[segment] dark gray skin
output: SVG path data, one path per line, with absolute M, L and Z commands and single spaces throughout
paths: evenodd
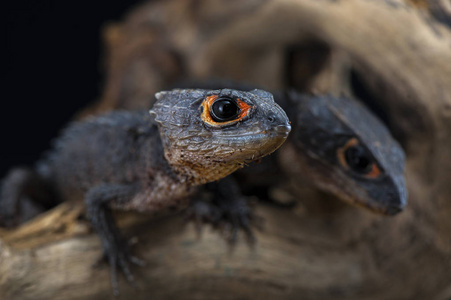
M 188 213 L 193 219 L 206 221 L 215 225 L 223 221 L 232 227 L 232 241 L 235 234 L 240 227 L 250 234 L 249 223 L 252 214 L 238 188 L 230 188 L 239 185 L 251 194 L 291 181 L 296 185 L 306 181 L 320 190 L 331 193 L 341 200 L 361 206 L 375 212 L 392 215 L 402 210 L 408 201 L 403 172 L 405 163 L 403 151 L 397 142 L 393 139 L 383 123 L 376 118 L 369 110 L 356 101 L 343 97 L 301 95 L 295 92 L 282 92 L 275 94 L 276 100 L 288 113 L 294 127 L 293 131 L 282 149 L 277 155 L 266 158 L 259 164 L 245 169 L 237 174 L 238 180 L 229 177 L 226 183 L 218 183 L 226 185 L 226 189 L 217 187 L 213 183 L 209 189 L 215 194 L 212 205 L 207 205 L 201 201 L 196 201 Z M 364 161 L 376 163 L 381 172 L 376 178 L 370 178 L 358 170 L 354 171 L 345 161 L 339 159 L 337 151 L 353 138 L 357 139 L 364 150 L 356 157 L 363 156 Z M 237 86 L 227 81 L 227 84 L 216 84 L 216 86 Z M 303 194 L 294 195 L 301 200 Z M 208 83 L 203 85 L 211 88 L 212 84 Z M 250 88 L 244 85 L 239 88 Z
M 407 191 L 404 177 L 405 155 L 399 143 L 393 138 L 385 125 L 366 107 L 357 101 L 346 97 L 306 95 L 293 91 L 274 92 L 275 100 L 287 113 L 292 125 L 292 131 L 287 141 L 277 154 L 266 158 L 259 164 L 253 164 L 248 168 L 234 174 L 242 189 L 254 195 L 259 191 L 291 181 L 295 185 L 307 182 L 318 189 L 332 194 L 343 201 L 368 209 L 373 212 L 389 215 L 393 215 L 403 210 L 407 202 Z M 186 83 L 188 85 L 205 86 L 209 87 L 230 86 L 250 89 L 248 85 L 225 81 L 226 82 Z M 235 223 L 247 223 L 248 211 L 240 208 L 240 212 L 235 214 L 238 219 Z M 244 207 L 230 199 L 221 203 L 231 203 L 231 207 Z M 345 145 L 354 141 L 358 142 L 346 152 Z M 375 176 L 377 172 L 370 173 L 371 165 L 381 172 Z M 233 196 L 236 199 L 243 199 L 235 192 Z M 294 195 L 301 200 L 304 195 Z
M 245 92 L 227 89 L 217 90 L 178 90 L 156 93 L 157 101 L 151 111 L 115 112 L 69 126 L 57 141 L 55 149 L 33 170 L 14 171 L 4 180 L 2 192 L 0 218 L 3 223 L 10 221 L 9 217 L 17 215 L 15 211 L 22 197 L 35 197 L 33 186 L 52 186 L 51 191 L 59 201 L 85 200 L 88 216 L 102 243 L 105 256 L 110 265 L 113 290 L 117 293 L 117 268 L 121 269 L 129 281 L 134 281 L 129 268 L 130 263 L 141 264 L 139 260 L 130 255 L 127 244 L 121 236 L 111 215 L 111 209 L 132 210 L 143 212 L 156 212 L 169 207 L 181 208 L 185 206 L 199 185 L 222 178 L 250 162 L 273 152 L 285 141 L 291 128 L 285 112 L 274 102 L 272 95 L 260 90 Z M 212 105 L 208 111 L 205 103 L 208 99 Z M 216 120 L 209 120 L 213 113 Z M 239 107 L 232 104 L 241 103 Z
M 263 199 L 274 200 L 270 195 L 272 190 L 279 189 L 288 190 L 294 200 L 304 198 L 303 190 L 288 188 L 301 186 L 307 183 L 321 191 L 329 193 L 346 202 L 369 210 L 373 212 L 392 216 L 403 210 L 407 202 L 407 191 L 404 178 L 405 157 L 402 148 L 392 137 L 386 126 L 365 107 L 356 101 L 346 97 L 304 95 L 293 91 L 275 93 L 275 99 L 286 111 L 292 123 L 292 132 L 283 146 L 276 154 L 265 158 L 258 164 L 254 164 L 218 182 L 206 186 L 213 195 L 209 201 L 196 200 L 188 211 L 188 216 L 199 224 L 203 222 L 216 226 L 223 226 L 229 229 L 229 241 L 235 243 L 238 229 L 244 230 L 249 240 L 254 240 L 250 224 L 255 217 L 242 194 L 257 195 Z
M 286 109 L 293 124 L 293 130 L 282 152 L 277 156 L 280 167 L 289 178 L 305 178 L 322 190 L 332 193 L 347 202 L 384 214 L 393 215 L 403 210 L 407 202 L 407 191 L 404 178 L 405 155 L 401 147 L 393 138 L 384 124 L 362 105 L 356 101 L 345 97 L 321 96 L 308 96 L 299 94 L 295 92 L 289 92 L 277 96 L 280 105 Z

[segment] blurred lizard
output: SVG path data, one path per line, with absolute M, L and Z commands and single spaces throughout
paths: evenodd
M 407 192 L 404 176 L 405 155 L 401 147 L 391 135 L 386 126 L 365 107 L 355 100 L 341 96 L 317 96 L 303 95 L 292 91 L 280 94 L 276 96 L 277 101 L 287 112 L 293 123 L 293 131 L 284 148 L 274 159 L 278 160 L 277 164 L 288 180 L 297 181 L 306 180 L 318 188 L 331 193 L 349 203 L 363 207 L 375 212 L 389 215 L 393 215 L 403 210 L 407 202 Z
M 305 182 L 344 201 L 382 214 L 393 215 L 403 210 L 407 202 L 407 191 L 404 177 L 405 155 L 403 150 L 384 124 L 366 107 L 357 101 L 346 96 L 318 95 L 308 95 L 291 90 L 274 92 L 275 101 L 285 110 L 291 122 L 292 131 L 283 147 L 274 155 L 264 158 L 261 163 L 252 165 L 234 174 L 241 189 L 252 191 L 248 194 L 254 194 L 258 188 L 270 188 L 290 182 L 297 186 Z M 200 86 L 206 88 L 216 88 L 225 86 L 246 90 L 254 87 L 232 81 L 188 82 L 178 84 L 184 86 Z M 295 198 L 302 199 L 303 195 L 299 194 Z M 223 192 L 220 198 L 226 197 Z
M 392 137 L 386 126 L 365 107 L 356 101 L 346 97 L 306 95 L 292 91 L 274 93 L 276 100 L 287 112 L 292 123 L 292 133 L 283 147 L 276 154 L 266 158 L 259 164 L 255 164 L 220 182 L 207 185 L 207 189 L 212 192 L 208 197 L 209 201 L 202 201 L 198 195 L 188 211 L 188 217 L 196 220 L 219 225 L 226 225 L 231 230 L 230 241 L 235 240 L 238 229 L 243 229 L 251 239 L 252 235 L 249 224 L 254 215 L 243 197 L 243 191 L 248 195 L 254 195 L 279 202 L 272 192 L 282 190 L 290 195 L 291 200 L 301 200 L 306 198 L 304 186 L 308 185 L 333 195 L 337 198 L 377 213 L 393 215 L 403 210 L 407 202 L 407 192 L 403 173 L 405 161 L 404 153 L 401 147 Z M 208 88 L 231 86 L 238 89 L 249 89 L 249 85 L 230 82 L 198 83 L 183 82 L 177 86 L 194 86 Z
M 188 211 L 188 216 L 198 222 L 198 229 L 201 222 L 210 223 L 217 227 L 222 226 L 229 230 L 230 241 L 234 243 L 239 229 L 244 230 L 250 240 L 254 240 L 249 224 L 255 216 L 247 204 L 244 195 L 257 195 L 259 198 L 292 205 L 301 200 L 305 205 L 311 186 L 346 202 L 369 210 L 376 213 L 387 215 L 395 215 L 405 208 L 407 201 L 407 191 L 404 176 L 405 155 L 400 145 L 391 135 L 385 125 L 364 106 L 355 100 L 342 96 L 317 96 L 301 94 L 294 91 L 273 93 L 276 101 L 286 112 L 292 124 L 292 131 L 286 142 L 276 154 L 265 158 L 258 164 L 253 163 L 248 167 L 216 183 L 212 183 L 206 186 L 213 193 L 207 202 L 197 198 Z M 236 88 L 247 89 L 244 85 L 231 83 L 221 84 L 197 84 L 196 85 L 212 87 L 223 86 L 232 86 Z M 277 196 L 281 190 L 285 194 L 281 197 Z M 319 205 L 317 200 L 312 206 Z
M 185 206 L 196 190 L 197 186 L 222 178 L 249 163 L 275 151 L 286 139 L 290 130 L 289 122 L 285 113 L 274 101 L 272 95 L 262 90 L 243 92 L 227 89 L 217 90 L 175 90 L 156 94 L 157 100 L 151 111 L 118 111 L 73 124 L 66 129 L 56 143 L 55 148 L 34 170 L 21 168 L 13 170 L 3 182 L 0 201 L 0 222 L 10 226 L 18 214 L 16 210 L 22 197 L 36 198 L 34 194 L 44 190 L 48 196 L 52 194 L 60 201 L 76 201 L 84 198 L 88 216 L 102 243 L 105 257 L 109 263 L 113 290 L 117 294 L 117 268 L 121 269 L 129 281 L 134 281 L 129 268 L 130 263 L 141 263 L 131 255 L 127 243 L 121 236 L 112 217 L 111 210 L 133 210 L 141 212 L 156 212 L 171 207 L 179 208 Z

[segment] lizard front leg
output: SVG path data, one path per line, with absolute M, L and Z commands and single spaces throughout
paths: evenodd
M 129 282 L 133 282 L 134 278 L 130 270 L 129 265 L 131 263 L 138 265 L 143 265 L 143 262 L 130 254 L 130 250 L 127 242 L 122 237 L 113 219 L 111 211 L 111 205 L 124 203 L 130 200 L 139 190 L 136 185 L 105 184 L 90 189 L 86 194 L 85 199 L 88 217 L 94 229 L 100 237 L 103 248 L 104 256 L 109 264 L 110 268 L 111 282 L 114 294 L 117 295 L 118 291 L 117 268 L 120 268 Z

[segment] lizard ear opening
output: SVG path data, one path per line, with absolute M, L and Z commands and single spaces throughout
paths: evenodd
M 369 179 L 373 179 L 379 177 L 382 172 L 378 165 L 372 156 L 359 142 L 357 138 L 352 138 L 342 147 L 337 149 L 337 157 L 340 164 L 345 170 L 350 170 L 359 175 Z
M 220 126 L 229 125 L 237 122 L 241 120 L 246 117 L 249 113 L 251 106 L 246 103 L 238 98 L 235 99 L 230 97 L 224 96 L 213 95 L 205 98 L 201 105 L 202 107 L 201 119 L 207 124 L 214 126 Z

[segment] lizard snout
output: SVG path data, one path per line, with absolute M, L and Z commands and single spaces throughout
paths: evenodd
M 280 108 L 275 111 L 271 112 L 266 116 L 268 123 L 265 123 L 270 126 L 269 132 L 274 136 L 279 136 L 284 137 L 286 138 L 291 130 L 291 126 L 289 121 L 285 113 L 282 109 L 281 110 Z
M 285 124 L 283 125 L 278 125 L 274 127 L 271 129 L 271 133 L 278 136 L 284 137 L 287 138 L 291 130 L 291 125 L 289 124 Z

